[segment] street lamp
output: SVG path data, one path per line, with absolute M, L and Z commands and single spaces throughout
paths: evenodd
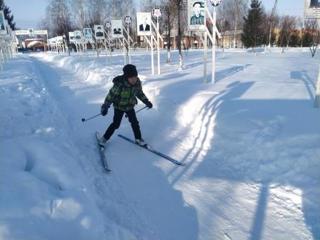
M 221 5 L 219 4 L 223 1 L 221 0 L 210 0 L 211 4 L 215 7 L 217 7 L 219 5 Z
M 108 21 L 105 23 L 106 29 L 111 29 L 111 23 L 112 22 Z

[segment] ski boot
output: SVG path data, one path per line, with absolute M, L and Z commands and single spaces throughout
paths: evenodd
M 147 145 L 147 144 L 142 138 L 140 139 L 135 139 L 135 143 L 138 145 L 143 146 L 141 147 L 146 147 Z

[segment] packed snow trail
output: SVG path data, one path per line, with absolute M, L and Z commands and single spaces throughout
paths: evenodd
M 95 188 L 93 189 L 98 195 L 96 200 L 100 211 L 106 219 L 111 218 L 117 225 L 125 227 L 119 230 L 113 226 L 109 226 L 109 221 L 106 221 L 105 228 L 105 236 L 109 236 L 109 231 L 114 231 L 116 237 L 121 239 L 132 238 L 144 239 L 157 238 L 153 235 L 151 227 L 146 222 L 143 217 L 136 213 L 135 208 L 127 199 L 125 191 L 122 190 L 121 183 L 117 181 L 116 175 L 111 179 L 105 179 L 105 173 L 101 171 L 101 164 L 99 158 L 99 154 L 96 147 L 96 141 L 93 136 L 96 129 L 96 123 L 91 123 L 91 126 L 84 125 L 80 120 L 83 113 L 100 110 L 100 101 L 93 106 L 87 104 L 85 99 L 80 96 L 76 96 L 72 90 L 73 83 L 80 81 L 71 73 L 67 70 L 64 70 L 38 60 L 34 59 L 33 60 L 47 84 L 60 108 L 67 119 L 68 135 L 74 143 L 79 151 L 79 155 L 82 165 Z M 94 89 L 95 93 L 105 95 L 103 89 Z M 93 162 L 94 168 L 91 167 Z M 89 109 L 87 112 L 85 109 Z
M 253 54 L 239 51 L 219 53 L 217 63 L 217 83 L 213 85 L 202 84 L 202 51 L 190 51 L 185 55 L 185 69 L 177 73 L 175 65 L 162 63 L 164 75 L 150 77 L 149 55 L 135 52 L 131 59 L 138 68 L 145 92 L 154 104 L 155 108 L 138 114 L 144 138 L 153 146 L 187 165 L 182 168 L 174 165 L 135 146 L 126 144 L 114 135 L 106 149 L 113 173 L 109 176 L 103 173 L 95 146 L 93 134 L 97 130 L 103 132 L 112 119 L 112 113 L 102 118 L 83 123 L 80 118 L 96 114 L 107 91 L 111 86 L 112 77 L 121 73 L 123 57 L 115 55 L 110 60 L 104 56 L 97 58 L 92 54 L 82 54 L 71 56 L 51 54 L 34 55 L 35 59 L 19 58 L 13 61 L 31 64 L 49 93 L 47 108 L 43 109 L 34 96 L 17 105 L 24 95 L 20 96 L 19 83 L 9 89 L 2 84 L 0 95 L 6 106 L 1 112 L 5 125 L 2 130 L 7 137 L 14 136 L 4 149 L 12 149 L 11 144 L 29 141 L 28 137 L 40 132 L 41 136 L 31 149 L 37 150 L 36 146 L 45 144 L 49 139 L 52 143 L 46 152 L 40 154 L 47 164 L 51 156 L 69 155 L 60 159 L 69 159 L 62 168 L 60 162 L 55 157 L 52 161 L 62 174 L 69 170 L 78 177 L 71 177 L 71 183 L 83 186 L 88 193 L 82 198 L 73 197 L 78 201 L 82 200 L 85 209 L 96 209 L 92 213 L 99 230 L 88 232 L 93 236 L 113 236 L 109 239 L 154 239 L 167 240 L 186 239 L 190 240 L 233 239 L 280 239 L 320 239 L 319 199 L 320 195 L 320 157 L 320 112 L 313 108 L 314 90 L 319 58 L 311 59 L 309 53 L 299 52 Z M 24 116 L 20 110 L 29 104 L 39 111 L 45 127 L 38 127 L 42 121 L 35 121 L 33 114 L 24 124 L 37 130 L 11 132 Z M 7 218 L 0 216 L 2 235 L 15 233 Z M 79 206 L 71 201 L 54 201 L 60 215 L 65 212 L 63 206 Z M 133 136 L 129 125 L 124 118 L 118 133 L 128 136 Z M 29 160 L 24 168 L 27 173 L 41 162 Z M 90 230 L 92 215 L 88 214 L 81 223 Z M 2 76 L 9 80 L 13 74 L 26 71 L 22 69 L 14 73 L 5 72 Z M 1 149 L 5 156 L 10 156 L 11 151 Z M 4 117 L 13 105 L 16 111 L 9 111 L 12 115 Z M 6 177 L 7 188 L 14 188 Z M 12 209 L 4 212 L 16 216 Z M 12 94 L 18 99 L 6 99 Z M 13 174 L 6 168 L 6 176 Z M 52 176 L 41 171 L 43 177 Z M 176 52 L 172 55 L 176 61 L 178 57 Z M 14 156 L 15 162 L 19 162 L 19 156 Z M 39 185 L 31 184 L 34 189 L 38 189 Z M 34 154 L 26 154 L 30 160 Z M 50 219 L 42 221 L 49 225 Z M 32 235 L 32 227 L 27 231 Z M 69 233 L 77 229 L 73 226 Z M 11 224 L 16 224 L 14 217 Z M 55 228 L 62 228 L 63 223 Z
M 101 171 L 101 167 L 98 161 L 98 153 L 94 146 L 94 139 L 86 138 L 87 148 L 85 155 L 74 133 L 75 129 L 80 126 L 72 118 L 71 111 L 65 103 L 71 103 L 62 98 L 72 99 L 69 94 L 65 94 L 64 89 L 59 87 L 60 73 L 37 60 L 26 57 L 20 56 L 7 64 L 5 71 L 1 75 L 1 98 L 2 102 L 1 155 L 1 175 L 0 202 L 1 214 L 0 219 L 1 227 L 0 236 L 4 239 L 21 239 L 28 235 L 30 239 L 101 239 L 107 236 L 113 239 L 149 239 L 153 237 L 142 219 L 135 213 L 134 208 L 127 200 L 116 180 L 109 181 Z
M 196 239 L 197 225 L 195 212 L 191 208 L 184 205 L 181 193 L 172 188 L 165 176 L 160 169 L 152 167 L 150 159 L 161 159 L 161 157 L 155 156 L 150 157 L 150 154 L 144 152 L 134 146 L 130 148 L 114 135 L 111 142 L 106 146 L 106 154 L 109 160 L 110 167 L 113 171 L 110 179 L 108 179 L 108 184 L 100 185 L 97 191 L 102 191 L 100 208 L 103 208 L 103 200 L 108 199 L 110 205 L 114 210 L 107 208 L 106 215 L 113 210 L 118 218 L 125 218 L 124 222 L 117 223 L 124 225 L 133 232 L 135 231 L 140 238 L 153 239 Z M 95 149 L 95 144 L 91 139 L 94 132 L 98 129 L 103 131 L 112 118 L 112 114 L 108 114 L 107 118 L 100 118 L 99 121 L 92 121 L 84 124 L 80 121 L 83 114 L 98 111 L 107 91 L 106 87 L 99 85 L 90 87 L 88 91 L 86 82 L 86 88 L 83 94 L 80 86 L 83 83 L 68 71 L 60 69 L 52 65 L 50 66 L 38 60 L 34 59 L 43 75 L 51 77 L 45 79 L 53 94 L 59 102 L 61 108 L 68 118 L 68 124 L 72 131 L 71 136 L 78 145 L 78 149 Z M 89 154 L 81 153 L 87 157 L 83 164 L 86 168 L 90 167 L 85 165 L 90 163 L 89 158 L 98 161 L 98 156 L 95 150 L 94 155 L 86 156 Z M 129 191 L 130 186 L 125 181 L 130 180 L 137 187 L 141 184 L 135 193 Z M 122 209 L 118 209 L 114 206 L 117 201 L 127 202 L 127 206 Z M 124 118 L 121 130 L 128 130 L 131 134 L 131 128 Z M 131 200 L 126 200 L 125 196 L 114 196 L 119 190 L 122 194 L 130 196 Z M 121 73 L 122 65 L 119 65 L 112 74 Z M 89 175 L 95 179 L 96 172 L 90 171 Z M 137 213 L 137 216 L 130 217 L 129 212 Z M 149 183 L 147 189 L 140 181 Z M 129 153 L 123 156 L 118 153 Z M 80 91 L 79 95 L 73 93 Z M 160 195 L 162 201 L 159 201 L 159 193 Z M 186 229 L 184 232 L 179 229 Z M 149 185 L 154 181 L 154 185 Z

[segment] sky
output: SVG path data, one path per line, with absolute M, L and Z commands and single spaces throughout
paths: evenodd
M 37 27 L 40 21 L 45 15 L 45 10 L 49 1 L 50 0 L 29 0 L 25 1 L 21 0 L 4 0 L 5 4 L 10 8 L 14 16 L 16 24 L 16 27 L 23 29 L 33 28 Z
M 17 27 L 23 29 L 33 28 L 37 28 L 38 24 L 45 14 L 45 10 L 49 0 L 30 0 L 26 1 L 18 0 L 5 0 L 6 5 L 9 6 L 13 13 L 17 24 Z M 278 0 L 278 5 L 277 10 L 278 14 L 283 15 L 292 15 L 296 16 L 303 17 L 304 7 L 304 0 Z M 275 0 L 262 0 L 262 3 L 267 11 L 271 11 Z
M 304 0 L 278 0 L 277 9 L 277 13 L 280 15 L 291 15 L 301 17 L 303 17 L 304 11 Z M 271 11 L 273 7 L 274 3 L 274 0 L 262 0 L 262 3 L 267 11 Z

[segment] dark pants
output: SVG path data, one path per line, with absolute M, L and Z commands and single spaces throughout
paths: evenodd
M 134 133 L 135 139 L 141 139 L 141 133 L 139 123 L 137 119 L 136 114 L 134 109 L 132 109 L 126 112 L 122 111 L 118 109 L 114 109 L 114 114 L 113 121 L 110 125 L 106 131 L 104 135 L 105 139 L 109 140 L 112 135 L 116 129 L 118 129 L 120 126 L 122 118 L 125 112 L 128 117 L 129 121 L 131 124 L 132 129 Z

